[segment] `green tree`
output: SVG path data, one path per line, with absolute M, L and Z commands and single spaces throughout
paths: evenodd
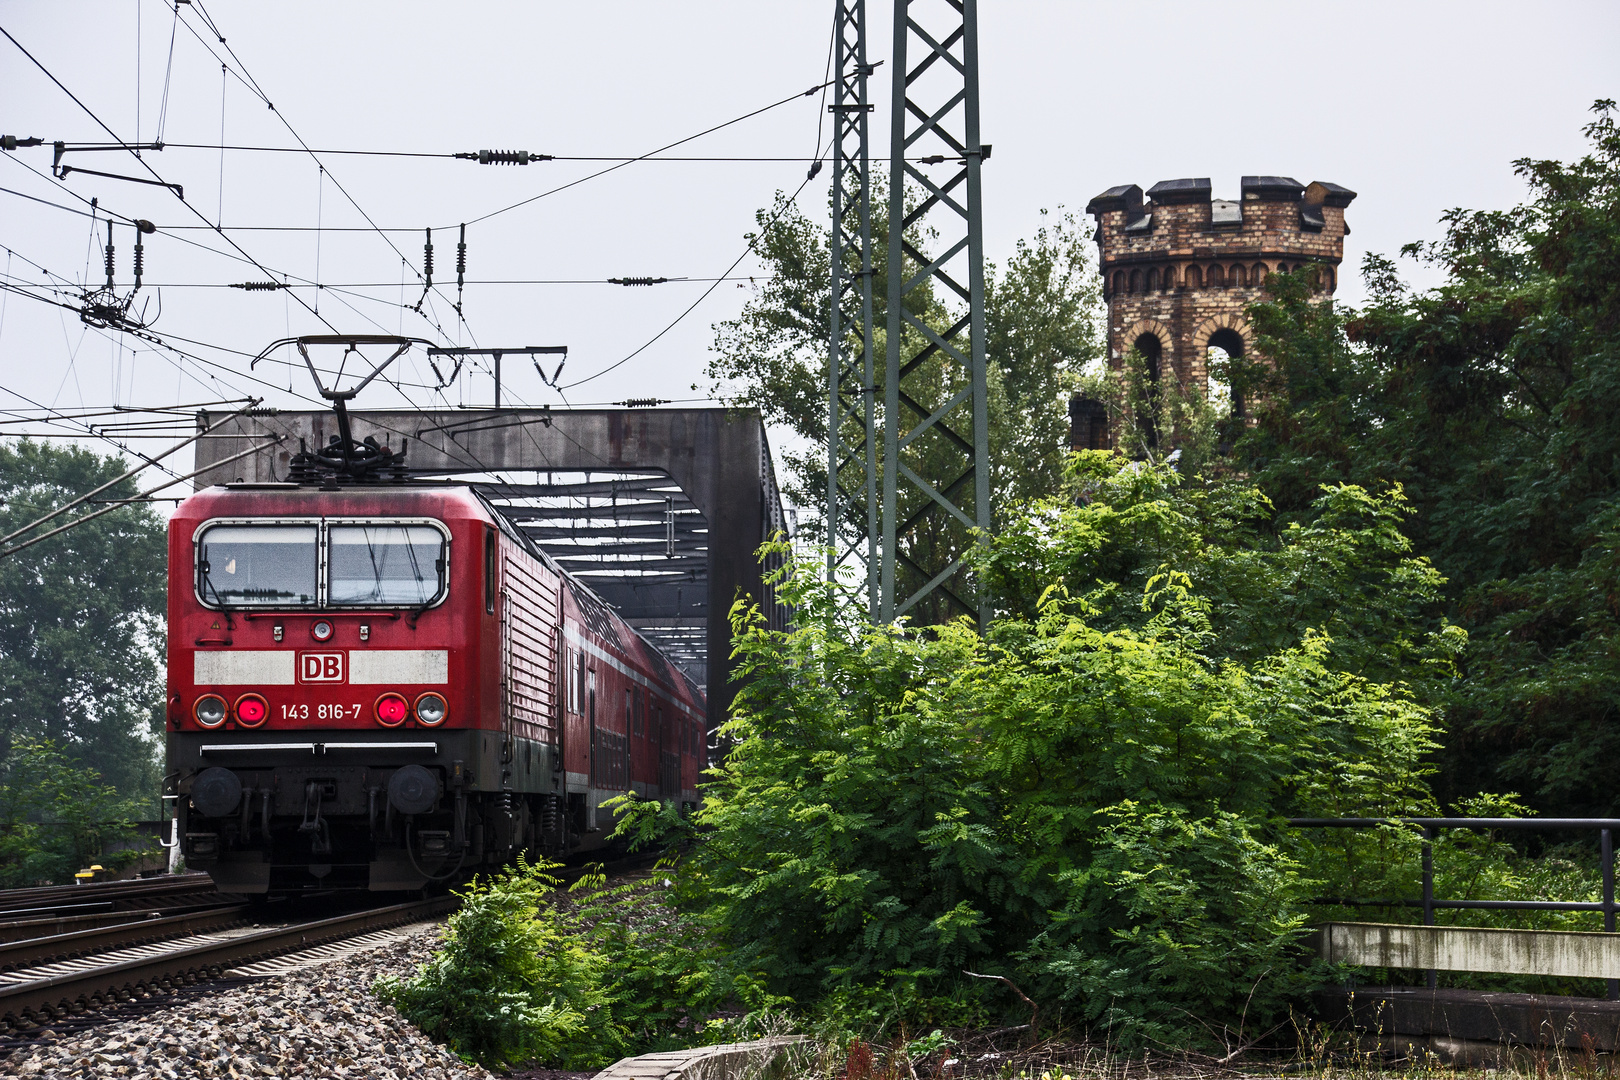
M 985 323 L 989 372 L 993 512 L 999 516 L 1018 501 L 1051 493 L 1060 483 L 1067 444 L 1067 399 L 1087 365 L 1102 356 L 1100 286 L 1086 233 L 1070 214 L 1060 214 L 1045 221 L 1032 238 L 1020 242 L 1005 267 L 987 266 Z M 779 193 L 774 206 L 755 215 L 760 229 L 750 235 L 769 273 L 737 318 L 718 324 L 708 372 L 715 391 L 730 403 L 758 408 L 767 422 L 792 433 L 785 455 L 787 496 L 807 511 L 810 535 L 820 535 L 826 488 L 829 251 L 824 229 Z M 920 566 L 943 567 L 973 544 L 961 523 L 936 514 L 920 523 L 903 553 Z M 887 198 L 874 191 L 874 345 L 877 385 L 882 386 L 886 366 Z M 955 477 L 967 462 L 957 446 L 931 433 L 902 451 L 907 464 L 924 477 Z M 966 372 L 937 354 L 911 374 L 928 400 L 944 400 L 965 386 Z M 928 290 L 912 296 L 913 314 L 937 331 L 951 326 L 961 314 Z M 857 486 L 843 529 L 850 543 L 863 534 L 867 514 Z M 938 622 L 954 613 L 940 601 L 917 613 L 917 622 Z M 903 354 L 914 354 L 923 342 L 909 329 Z M 902 520 L 921 507 L 920 497 L 899 509 Z M 853 423 L 843 434 L 847 446 L 861 435 Z M 922 250 L 927 238 L 915 233 L 907 240 Z M 849 271 L 860 269 L 851 254 Z
M 94 767 L 121 792 L 152 800 L 144 813 L 156 817 L 158 733 L 161 729 L 166 551 L 164 525 L 146 506 L 129 504 L 0 560 L 0 753 L 18 738 L 52 739 L 73 761 Z M 0 446 L 0 534 L 9 533 L 127 471 L 124 461 L 72 447 L 56 447 L 25 439 Z M 98 496 L 99 501 L 135 496 L 134 481 L 124 481 Z M 45 528 L 73 520 L 71 511 Z
M 1442 240 L 1405 249 L 1445 272 L 1440 287 L 1417 293 L 1404 286 L 1390 260 L 1372 256 L 1364 266 L 1373 300 L 1362 312 L 1315 302 L 1298 281 L 1280 282 L 1274 302 L 1251 309 L 1266 362 L 1249 364 L 1233 378 L 1257 391 L 1256 426 L 1240 441 L 1234 460 L 1276 504 L 1284 523 L 1306 513 L 1320 483 L 1401 484 L 1413 511 L 1400 528 L 1449 582 L 1444 593 L 1452 618 L 1468 632 L 1471 643 L 1447 703 L 1446 793 L 1452 798 L 1477 788 L 1525 792 L 1535 808 L 1553 813 L 1611 815 L 1620 799 L 1598 776 L 1620 749 L 1620 565 L 1615 554 L 1620 544 L 1620 143 L 1612 102 L 1602 101 L 1586 131 L 1592 150 L 1576 163 L 1522 159 L 1514 166 L 1530 187 L 1528 201 L 1508 211 L 1450 211 Z
M 119 870 L 156 849 L 133 842 L 132 821 L 143 809 L 143 800 L 121 795 L 111 786 L 102 782 L 98 771 L 73 763 L 54 742 L 23 737 L 14 739 L 7 756 L 0 764 L 0 888 L 72 883 L 74 873 L 95 863 Z

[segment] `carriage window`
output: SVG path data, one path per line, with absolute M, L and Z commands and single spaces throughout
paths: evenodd
M 565 647 L 563 648 L 562 679 L 565 689 L 565 710 L 569 715 L 577 712 L 577 701 L 575 691 L 575 682 L 572 676 L 574 651 Z
M 431 603 L 442 593 L 445 562 L 443 535 L 436 529 L 423 525 L 343 524 L 329 527 L 328 550 L 329 573 L 328 602 L 333 605 L 370 604 L 419 606 Z
M 274 524 L 266 525 L 218 525 L 203 531 L 198 544 L 198 592 L 205 602 L 225 606 L 314 606 L 317 602 L 317 525 Z
M 496 581 L 496 544 L 494 530 L 486 528 L 484 551 L 484 584 L 486 613 L 493 615 L 495 611 Z
M 577 706 L 575 712 L 583 713 L 585 704 L 586 686 L 586 670 L 583 650 L 576 652 L 576 677 L 577 695 L 576 700 Z

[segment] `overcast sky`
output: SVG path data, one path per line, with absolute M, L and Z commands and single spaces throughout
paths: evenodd
M 699 280 L 632 289 L 605 284 L 468 284 L 461 323 L 453 312 L 456 224 L 468 221 L 468 280 L 593 280 L 628 275 L 713 279 L 742 254 L 754 211 L 804 179 L 804 161 L 636 163 L 478 223 L 475 219 L 603 168 L 603 163 L 559 161 L 504 168 L 451 160 L 321 154 L 327 174 L 308 155 L 184 149 L 178 143 L 296 147 L 287 125 L 314 149 L 449 152 L 496 148 L 569 156 L 640 155 L 821 83 L 834 4 L 827 0 L 550 3 L 206 2 L 234 57 L 210 33 L 203 9 L 155 0 L 0 3 L 0 24 L 121 140 L 164 138 L 171 148 L 143 156 L 165 181 L 182 185 L 187 206 L 165 189 L 82 174 L 50 179 L 50 145 L 0 155 L 0 187 L 86 210 L 77 195 L 159 227 L 146 241 L 146 289 L 154 331 L 204 359 L 190 361 L 126 336 L 85 328 L 73 313 L 0 292 L 0 387 L 59 409 L 188 403 L 253 394 L 293 407 L 310 386 L 286 350 L 249 373 L 248 358 L 278 337 L 322 331 L 315 290 L 246 292 L 217 286 L 267 279 L 248 259 L 292 280 L 321 281 L 320 316 L 343 332 L 399 333 L 463 344 L 570 346 L 564 384 L 608 368 L 670 325 L 710 284 Z M 987 255 L 996 261 L 1037 227 L 1042 208 L 1079 210 L 1111 184 L 1209 175 L 1217 197 L 1235 197 L 1243 173 L 1335 181 L 1357 191 L 1345 264 L 1438 234 L 1437 218 L 1449 207 L 1507 208 L 1523 196 L 1513 158 L 1579 156 L 1592 100 L 1620 95 L 1620 4 L 1447 2 L 1124 4 L 998 0 L 981 4 L 983 137 L 995 150 L 983 173 Z M 724 282 L 662 338 L 610 373 L 567 392 L 572 403 L 707 396 L 702 373 L 715 322 L 735 315 L 749 295 L 746 282 Z M 15 282 L 85 281 L 104 277 L 89 219 L 0 192 L 0 268 Z M 0 40 L 0 133 L 93 143 L 111 137 L 13 45 Z M 674 151 L 692 155 L 808 158 L 816 147 L 820 97 L 800 98 Z M 533 371 L 508 360 L 506 393 L 516 403 L 560 402 Z M 416 277 L 426 225 L 434 227 L 437 295 L 418 314 Z M 363 407 L 441 402 L 428 386 L 368 389 Z M 150 177 L 126 152 L 68 155 L 69 165 Z M 888 66 L 874 81 L 874 158 L 887 158 Z M 490 377 L 477 371 L 443 392 L 450 404 L 489 402 Z M 871 0 L 871 59 L 888 57 L 892 6 Z M 116 231 L 119 287 L 128 290 L 132 230 Z M 807 213 L 824 213 L 829 169 L 800 196 Z M 406 384 L 434 382 L 419 351 L 400 370 Z M 214 54 L 253 80 L 276 106 L 273 113 Z M 1340 298 L 1356 302 L 1360 283 L 1347 272 Z M 240 252 L 206 226 L 219 219 Z

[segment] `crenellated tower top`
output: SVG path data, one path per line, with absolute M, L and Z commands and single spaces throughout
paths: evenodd
M 1219 347 L 1234 357 L 1248 352 L 1252 337 L 1244 312 L 1248 305 L 1265 298 L 1268 274 L 1314 266 L 1320 269 L 1318 287 L 1327 295 L 1334 291 L 1348 228 L 1344 214 L 1357 193 L 1337 184 L 1319 181 L 1307 185 L 1283 176 L 1244 176 L 1238 199 L 1216 199 L 1208 177 L 1160 181 L 1145 193 L 1135 184 L 1112 187 L 1092 200 L 1085 209 L 1096 218 L 1101 270 L 1108 313 L 1109 363 L 1117 368 L 1132 347 L 1140 349 L 1154 378 L 1172 373 L 1185 388 L 1208 394 L 1208 350 Z

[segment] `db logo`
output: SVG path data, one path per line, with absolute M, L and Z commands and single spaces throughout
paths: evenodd
M 335 683 L 344 681 L 344 654 L 340 652 L 334 653 L 313 653 L 307 652 L 299 654 L 299 681 L 305 683 Z

